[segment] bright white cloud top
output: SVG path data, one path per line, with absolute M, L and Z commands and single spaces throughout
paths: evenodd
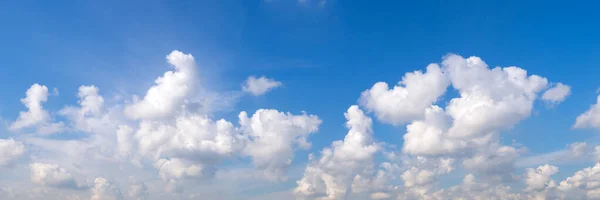
M 349 105 L 345 113 L 347 133 L 343 138 L 328 142 L 324 148 L 313 149 L 313 134 L 326 134 L 319 129 L 326 121 L 316 115 L 299 110 L 287 112 L 269 108 L 260 108 L 253 112 L 240 111 L 235 121 L 215 118 L 213 113 L 199 112 L 194 106 L 211 106 L 197 101 L 202 69 L 192 55 L 173 50 L 165 59 L 174 68 L 159 76 L 141 98 L 131 93 L 133 101 L 109 101 L 95 85 L 78 86 L 77 105 L 67 105 L 57 110 L 46 110 L 41 104 L 48 102 L 48 87 L 36 83 L 29 88 L 21 102 L 27 108 L 5 127 L 14 137 L 0 139 L 0 167 L 13 183 L 0 179 L 0 198 L 5 199 L 124 199 L 209 198 L 211 192 L 220 193 L 219 189 L 241 182 L 251 190 L 260 190 L 257 185 L 280 186 L 280 192 L 259 197 L 263 199 L 550 199 L 596 199 L 600 197 L 599 176 L 600 164 L 580 170 L 564 180 L 553 180 L 560 171 L 558 165 L 565 162 L 584 161 L 597 162 L 600 146 L 582 142 L 571 143 L 566 149 L 539 156 L 524 157 L 528 149 L 518 144 L 507 144 L 502 140 L 504 133 L 533 115 L 536 103 L 544 101 L 555 105 L 564 101 L 571 93 L 571 87 L 562 83 L 550 84 L 547 78 L 529 73 L 521 67 L 491 67 L 480 58 L 448 54 L 438 63 L 429 64 L 424 71 L 407 72 L 392 88 L 386 82 L 376 82 L 358 95 L 358 105 Z M 242 91 L 257 96 L 281 86 L 281 82 L 263 76 L 258 78 L 250 76 L 243 85 Z M 600 128 L 600 106 L 596 103 L 574 120 L 576 128 Z M 376 122 L 390 126 L 402 135 L 403 141 L 383 141 L 373 127 Z M 462 177 L 457 185 L 445 186 L 439 182 L 448 177 Z M 66 139 L 60 136 L 69 134 L 79 136 Z M 241 195 L 224 198 L 229 199 L 245 198 Z

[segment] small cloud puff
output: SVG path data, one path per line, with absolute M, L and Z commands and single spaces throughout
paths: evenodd
M 259 96 L 264 94 L 278 87 L 282 86 L 282 83 L 273 79 L 267 78 L 264 76 L 257 78 L 254 76 L 250 76 L 242 86 L 243 91 L 247 93 L 249 93 L 255 96 Z

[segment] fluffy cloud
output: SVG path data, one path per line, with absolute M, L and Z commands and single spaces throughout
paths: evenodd
M 574 128 L 593 128 L 597 129 L 600 128 L 600 94 L 597 98 L 597 103 L 592 105 L 587 111 L 577 117 L 574 126 Z
M 520 195 L 510 193 L 511 189 L 505 187 L 503 183 L 514 181 L 518 176 L 513 174 L 518 157 L 521 153 L 521 149 L 500 145 L 499 137 L 501 132 L 511 128 L 522 120 L 530 116 L 535 101 L 548 84 L 547 79 L 536 75 L 528 75 L 525 70 L 517 67 L 491 68 L 478 57 L 463 58 L 463 57 L 451 54 L 444 57 L 440 67 L 435 64 L 428 65 L 426 73 L 416 72 L 407 74 L 397 87 L 390 91 L 385 83 L 378 83 L 361 95 L 360 102 L 367 109 L 374 112 L 380 121 L 397 125 L 408 121 L 402 152 L 410 156 L 429 161 L 408 168 L 402 175 L 404 187 L 400 197 L 410 199 L 443 199 L 444 195 L 462 197 L 469 199 L 487 197 L 505 197 L 499 199 L 521 199 Z M 438 176 L 446 174 L 430 161 L 441 157 L 461 161 L 463 169 L 475 174 L 465 177 L 464 184 L 444 191 L 435 191 Z M 449 85 L 456 89 L 458 96 L 449 100 L 444 108 L 434 105 Z M 481 187 L 474 185 L 476 175 L 489 184 Z M 420 95 L 419 91 L 428 91 Z M 455 193 L 473 193 L 468 195 Z M 479 190 L 474 192 L 466 190 Z
M 501 68 L 497 67 L 492 69 L 478 57 L 463 58 L 456 55 L 448 55 L 442 63 L 448 72 L 454 88 L 459 89 L 460 97 L 450 100 L 449 104 L 446 108 L 447 112 L 454 120 L 453 125 L 448 131 L 450 136 L 461 138 L 477 137 L 511 127 L 521 120 L 530 115 L 533 105 L 538 93 L 546 87 L 548 81 L 544 78 L 536 75 L 532 75 L 528 76 L 526 71 L 517 67 L 509 67 Z
M 567 85 L 560 83 L 558 83 L 553 87 L 545 91 L 542 96 L 542 100 L 555 104 L 564 101 L 566 97 L 570 95 L 571 91 L 571 87 Z
M 134 184 L 130 185 L 128 192 L 128 195 L 133 198 L 136 199 L 147 199 L 149 195 L 147 186 L 142 182 L 135 182 Z
M 174 67 L 174 71 L 166 71 L 163 76 L 159 77 L 155 81 L 155 85 L 150 88 L 142 100 L 134 99 L 133 104 L 127 106 L 124 111 L 127 116 L 133 119 L 147 119 L 159 118 L 167 116 L 183 105 L 185 98 L 193 91 L 196 82 L 195 78 L 196 74 L 196 64 L 193 56 L 189 54 L 185 54 L 179 51 L 175 50 L 166 57 L 168 63 Z
M 496 143 L 499 132 L 512 127 L 521 120 L 529 116 L 538 93 L 547 86 L 547 79 L 534 75 L 528 76 L 525 70 L 516 67 L 496 68 L 491 69 L 478 57 L 463 58 L 452 54 L 445 57 L 442 63 L 443 69 L 454 88 L 458 90 L 460 96 L 449 100 L 445 110 L 432 104 L 423 110 L 424 119 L 416 119 L 407 126 L 407 132 L 404 136 L 403 152 L 415 155 L 434 156 L 455 154 L 459 151 L 469 148 L 482 150 L 486 152 L 494 152 L 494 149 L 480 149 L 484 147 Z M 381 110 L 386 110 L 384 106 Z
M 10 125 L 9 130 L 16 131 L 24 128 L 31 127 L 36 127 L 36 132 L 39 134 L 50 134 L 62 131 L 64 128 L 64 123 L 50 123 L 51 117 L 49 113 L 43 108 L 42 104 L 48 100 L 48 89 L 45 85 L 40 85 L 36 83 L 31 86 L 26 92 L 26 97 L 21 100 L 22 104 L 26 106 L 29 109 L 26 111 L 21 111 L 17 120 Z
M 89 133 L 112 132 L 114 127 L 110 123 L 110 119 L 104 108 L 104 98 L 98 94 L 99 89 L 92 85 L 90 86 L 80 86 L 77 95 L 79 99 L 78 103 L 79 107 L 72 106 L 68 106 L 59 111 L 59 114 L 69 118 L 72 123 L 70 124 L 70 128 L 76 131 L 81 131 Z
M 373 167 L 373 157 L 380 147 L 372 141 L 372 120 L 368 117 L 356 106 L 351 106 L 345 114 L 347 121 L 346 126 L 350 129 L 343 141 L 334 141 L 329 148 L 322 149 L 321 156 L 318 160 L 311 155 L 309 159 L 309 163 L 304 173 L 304 177 L 297 182 L 298 186 L 294 191 L 297 196 L 302 197 L 322 199 L 341 199 L 351 193 L 353 181 L 361 177 L 370 177 L 368 169 Z
M 403 136 L 405 141 L 402 147 L 403 152 L 415 155 L 435 155 L 450 154 L 460 149 L 465 148 L 467 144 L 465 142 L 448 137 L 446 131 L 450 125 L 450 119 L 439 106 L 432 106 L 425 110 L 424 120 L 417 120 L 408 125 L 406 134 Z
M 321 121 L 317 116 L 304 114 L 300 115 L 294 115 L 273 110 L 268 110 L 262 109 L 257 111 L 249 118 L 245 111 L 238 114 L 242 132 L 248 136 L 250 141 L 245 148 L 244 152 L 252 157 L 253 161 L 257 168 L 263 170 L 266 177 L 273 179 L 285 179 L 283 174 L 290 165 L 293 158 L 294 146 L 306 149 L 310 148 L 310 144 L 307 140 L 308 135 L 317 131 Z
M 70 173 L 65 170 L 67 169 L 62 168 L 55 164 L 34 163 L 30 165 L 30 169 L 31 181 L 34 183 L 46 186 L 56 187 L 71 188 L 78 188 L 77 184 L 75 180 Z
M 119 188 L 112 182 L 104 178 L 100 177 L 94 180 L 94 185 L 91 189 L 92 194 L 91 199 L 92 200 L 119 200 L 123 199 L 123 197 Z
M 590 199 L 596 199 L 600 198 L 600 186 L 599 182 L 600 172 L 600 163 L 598 163 L 594 166 L 576 172 L 573 176 L 569 177 L 562 181 L 560 183 L 557 188 L 560 191 L 564 193 L 568 197 L 574 199 L 581 199 L 585 198 Z
M 536 169 L 528 168 L 525 173 L 524 175 L 527 186 L 526 190 L 539 190 L 544 188 L 548 186 L 549 185 L 555 185 L 551 179 L 549 177 L 559 172 L 558 167 L 550 165 L 546 164 L 547 165 L 540 166 Z
M 438 158 L 416 157 L 416 159 L 412 159 L 404 162 L 404 164 L 407 168 L 401 175 L 402 180 L 404 181 L 404 185 L 399 196 L 400 199 L 426 199 L 433 198 L 432 194 L 438 186 L 437 182 L 441 176 L 445 175 L 453 171 L 455 159 L 449 158 Z
M 22 156 L 26 150 L 26 149 L 25 145 L 21 142 L 13 140 L 15 139 L 9 138 L 11 139 L 0 139 L 0 166 L 4 166 L 12 164 L 15 160 Z
M 242 86 L 242 90 L 255 96 L 259 96 L 264 94 L 278 87 L 282 86 L 282 82 L 276 81 L 272 79 L 267 78 L 264 76 L 257 78 L 254 76 L 249 76 L 245 82 Z
M 406 73 L 400 82 L 394 88 L 390 89 L 387 83 L 383 82 L 376 83 L 372 88 L 362 92 L 359 102 L 368 110 L 375 113 L 379 120 L 388 123 L 399 125 L 408 121 L 421 118 L 424 110 L 437 100 L 445 91 L 449 83 L 447 78 L 442 72 L 437 64 L 432 64 L 427 67 L 427 72 L 416 71 L 411 73 Z
M 176 119 L 174 125 L 167 123 L 155 121 L 145 121 L 140 123 L 139 128 L 135 134 L 135 140 L 138 151 L 141 155 L 150 157 L 158 161 L 163 157 L 180 158 L 201 163 L 203 167 L 209 168 L 220 161 L 224 158 L 230 156 L 241 148 L 238 139 L 237 133 L 232 123 L 222 120 L 215 122 L 203 116 L 195 115 L 189 116 L 181 116 Z M 119 132 L 119 137 L 122 142 L 120 146 L 121 150 L 131 149 L 131 147 L 126 145 L 128 130 L 125 126 Z M 154 166 L 162 166 L 167 162 L 161 161 Z M 205 173 L 202 175 L 210 175 L 213 173 Z

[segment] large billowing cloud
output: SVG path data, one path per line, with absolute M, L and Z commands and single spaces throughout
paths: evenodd
M 46 86 L 35 84 L 28 90 L 25 98 L 20 101 L 29 109 L 21 113 L 16 121 L 11 124 L 10 130 L 15 131 L 33 127 L 37 134 L 20 137 L 23 142 L 15 139 L 0 139 L 0 164 L 5 167 L 21 164 L 19 160 L 26 151 L 26 144 L 32 147 L 31 163 L 28 168 L 31 183 L 44 187 L 45 192 L 51 190 L 61 199 L 59 190 L 68 188 L 79 196 L 88 196 L 94 199 L 152 198 L 151 194 L 166 194 L 181 195 L 185 188 L 190 187 L 189 183 L 213 180 L 218 172 L 227 168 L 227 162 L 241 162 L 255 165 L 252 173 L 254 177 L 275 182 L 286 180 L 297 150 L 307 150 L 312 146 L 307 137 L 317 132 L 322 120 L 316 116 L 305 113 L 297 114 L 270 109 L 259 109 L 251 115 L 246 112 L 239 112 L 239 122 L 235 124 L 224 119 L 213 119 L 209 113 L 188 109 L 196 98 L 198 85 L 197 66 L 193 56 L 175 50 L 167 56 L 167 62 L 175 68 L 159 77 L 141 100 L 134 96 L 134 101 L 107 105 L 105 98 L 101 96 L 99 88 L 93 85 L 79 87 L 77 105 L 67 106 L 55 113 L 63 120 L 53 118 L 53 113 L 44 109 L 41 104 L 48 100 L 48 90 Z M 149 176 L 151 185 L 138 181 L 127 181 L 122 175 L 135 174 Z M 64 132 L 76 135 L 81 138 L 69 139 L 55 139 L 46 137 L 47 134 Z M 77 172 L 78 181 L 70 172 Z M 271 82 L 265 91 L 273 87 Z M 126 191 L 124 196 L 120 191 Z
M 285 170 L 289 167 L 294 156 L 294 149 L 297 147 L 303 149 L 309 149 L 312 144 L 306 140 L 309 134 L 316 132 L 321 121 L 317 116 L 304 114 L 300 115 L 294 115 L 273 110 L 268 110 L 262 109 L 257 111 L 249 118 L 245 112 L 240 112 L 239 117 L 241 133 L 249 139 L 244 149 L 244 153 L 252 157 L 254 163 L 258 169 L 262 170 L 267 177 L 273 179 L 285 179 Z

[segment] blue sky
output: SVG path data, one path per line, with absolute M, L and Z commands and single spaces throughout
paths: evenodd
M 34 83 L 47 86 L 49 95 L 43 106 L 52 116 L 50 121 L 69 123 L 69 117 L 57 113 L 66 106 L 78 104 L 78 87 L 84 85 L 95 85 L 104 100 L 104 108 L 118 113 L 133 102 L 132 95 L 142 98 L 157 78 L 170 69 L 165 57 L 175 50 L 192 55 L 197 65 L 196 99 L 211 99 L 202 115 L 217 120 L 222 118 L 240 127 L 238 114 L 244 110 L 250 116 L 260 109 L 272 109 L 300 116 L 302 111 L 319 117 L 318 131 L 310 131 L 307 140 L 313 144 L 307 149 L 294 147 L 293 159 L 286 174 L 289 178 L 285 181 L 259 180 L 263 188 L 249 191 L 235 187 L 231 199 L 250 198 L 284 198 L 270 195 L 291 195 L 307 166 L 311 166 L 308 156 L 311 152 L 317 157 L 336 140 L 343 140 L 348 131 L 344 114 L 351 105 L 357 104 L 373 121 L 372 140 L 387 144 L 373 155 L 375 167 L 384 162 L 396 163 L 400 171 L 391 175 L 398 178 L 389 184 L 403 185 L 406 181 L 400 176 L 411 167 L 402 151 L 408 120 L 394 126 L 379 119 L 378 111 L 360 104 L 361 93 L 380 81 L 394 86 L 407 73 L 417 70 L 425 71 L 428 64 L 442 62 L 449 53 L 464 57 L 477 56 L 486 62 L 490 68 L 516 66 L 525 69 L 529 75 L 535 74 L 547 78 L 548 86 L 537 93 L 538 99 L 549 88 L 560 82 L 570 87 L 569 95 L 557 105 L 536 99 L 529 115 L 508 128 L 500 130 L 498 141 L 502 145 L 526 148 L 512 164 L 555 152 L 567 151 L 572 143 L 585 142 L 591 150 L 600 143 L 593 125 L 588 128 L 574 128 L 575 119 L 595 104 L 600 84 L 596 80 L 600 55 L 600 30 L 596 24 L 600 16 L 592 3 L 532 1 L 478 1 L 366 2 L 330 0 L 260 0 L 254 1 L 76 1 L 41 2 L 29 1 L 0 3 L 0 23 L 4 28 L 0 35 L 4 69 L 0 76 L 0 115 L 6 125 L 0 133 L 2 139 L 14 138 L 32 149 L 38 148 L 32 138 L 48 141 L 83 140 L 94 146 L 101 142 L 92 142 L 93 135 L 69 126 L 63 133 L 39 136 L 34 129 L 16 130 L 9 128 L 27 108 L 19 101 Z M 17 193 L 38 188 L 57 190 L 59 194 L 76 195 L 84 199 L 94 196 L 95 176 L 71 169 L 73 164 L 81 161 L 38 157 L 46 151 L 27 149 L 21 157 L 3 169 L 22 184 L 9 185 L 8 179 L 0 181 L 2 188 L 11 187 Z M 57 164 L 71 173 L 81 187 L 71 190 L 33 181 L 30 163 Z M 585 167 L 594 166 L 595 159 L 585 158 L 543 160 L 561 170 L 552 174 L 557 183 Z M 148 180 L 148 199 L 159 198 L 171 194 L 162 190 L 164 184 L 149 160 L 138 180 Z M 252 171 L 256 155 L 247 156 L 244 152 L 215 164 L 216 169 Z M 249 76 L 264 77 L 282 84 L 260 95 L 251 95 L 241 89 Z M 191 184 L 196 188 L 180 194 L 193 199 L 192 191 L 208 191 L 212 188 L 226 188 L 228 179 L 213 178 L 205 180 L 182 180 L 182 185 Z M 456 169 L 438 180 L 437 189 L 460 184 L 468 170 L 461 168 L 462 158 L 454 158 Z M 119 173 L 107 173 L 103 175 L 119 188 L 124 199 L 135 199 L 127 193 L 131 184 L 127 179 L 115 180 Z M 129 124 L 136 131 L 143 118 L 133 119 L 112 113 L 111 124 Z M 458 90 L 451 87 L 433 103 L 444 108 L 452 98 L 460 96 Z M 502 183 L 513 187 L 512 192 L 521 192 L 526 186 L 521 179 Z M 371 191 L 410 198 L 406 184 L 401 191 Z M 522 175 L 526 169 L 539 167 L 517 165 L 513 174 Z M 385 154 L 390 151 L 397 153 L 398 161 L 387 161 Z M 166 124 L 172 123 L 177 117 L 163 117 L 159 119 Z M 356 194 L 343 197 L 360 199 L 374 196 Z M 103 166 L 102 162 L 90 161 L 91 168 Z M 116 141 L 114 134 L 105 138 Z M 58 89 L 58 94 L 52 94 L 53 87 Z M 439 159 L 439 154 L 428 159 Z M 121 168 L 136 169 L 130 165 Z

